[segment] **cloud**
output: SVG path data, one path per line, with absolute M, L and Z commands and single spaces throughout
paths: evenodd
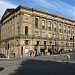
M 70 17 L 74 17 L 72 18 L 75 19 L 75 14 L 74 16 L 75 9 L 74 11 L 75 7 L 75 6 L 70 5 L 60 0 L 43 0 L 37 1 L 39 0 L 34 0 L 34 2 L 38 4 L 40 6 L 45 8 L 49 10 L 50 9 L 51 9 L 58 12 L 63 13 L 61 14 L 66 15 Z
M 13 5 L 11 0 L 9 4 L 9 2 L 6 1 L 8 0 L 0 0 L 0 19 L 7 8 L 15 8 L 19 5 L 17 4 L 25 5 L 26 7 L 26 5 L 30 7 L 38 8 L 43 9 L 41 8 L 42 6 L 44 10 L 50 11 L 55 14 L 61 15 L 68 18 L 75 19 L 75 12 L 74 14 L 75 10 L 75 6 L 70 5 L 64 2 L 64 0 L 60 1 L 62 0 L 39 0 L 41 1 L 35 0 L 13 0 L 14 4 Z M 20 2 L 17 2 L 18 1 Z M 16 4 L 16 5 L 15 6 L 15 4 Z M 74 1 L 75 1 L 75 0 L 74 0 Z
M 0 19 L 7 8 L 14 8 L 18 6 L 16 5 L 12 4 L 6 1 L 0 1 Z

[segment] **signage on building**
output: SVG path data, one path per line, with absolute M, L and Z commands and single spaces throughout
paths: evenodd
M 28 49 L 25 49 L 25 53 L 28 53 L 29 52 Z
M 58 43 L 58 38 L 54 38 L 54 45 L 56 45 L 57 47 Z

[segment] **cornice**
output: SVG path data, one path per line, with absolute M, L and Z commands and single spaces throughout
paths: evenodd
M 20 9 L 24 9 L 28 10 L 32 12 L 35 12 L 36 10 L 36 12 L 48 15 L 52 15 L 50 16 L 55 17 L 65 20 L 70 21 L 75 23 L 75 20 L 73 20 L 59 16 L 55 15 L 56 14 L 51 14 L 51 13 L 40 10 L 33 8 L 31 8 L 24 6 L 19 5 L 18 7 L 9 13 L 6 17 L 2 17 L 1 22 L 3 22 L 3 20 L 10 16 L 12 14 L 20 10 Z
M 57 17 L 68 21 L 75 22 L 75 20 L 67 19 L 69 18 L 64 18 L 64 17 L 53 14 L 51 14 L 51 13 L 40 10 L 33 8 L 33 11 L 36 11 L 42 13 L 49 15 L 51 15 L 53 17 Z

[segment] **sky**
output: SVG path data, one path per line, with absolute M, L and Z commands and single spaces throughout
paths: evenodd
M 4 15 L 5 10 L 9 8 L 15 8 L 20 5 L 26 6 L 27 7 L 34 8 L 44 11 L 54 14 L 56 14 L 56 15 L 64 17 L 70 19 L 75 20 L 75 0 L 0 0 L 0 18 L 1 20 L 3 13 Z

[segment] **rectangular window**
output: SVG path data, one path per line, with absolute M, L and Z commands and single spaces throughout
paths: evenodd
M 68 39 L 69 40 L 70 40 L 71 36 L 69 34 Z
M 42 32 L 42 37 L 45 37 L 45 32 Z
M 65 41 L 67 38 L 67 36 L 65 34 L 64 37 Z
M 50 34 L 49 32 L 48 37 L 51 38 L 51 33 Z
M 38 36 L 38 32 L 35 32 L 35 36 Z
M 38 18 L 36 18 L 35 21 L 35 27 L 38 27 Z
M 70 26 L 68 26 L 68 33 L 70 33 Z
M 25 45 L 28 45 L 28 40 L 25 40 Z
M 18 36 L 19 34 L 19 25 L 18 27 Z
M 60 34 L 59 37 L 59 39 L 62 39 L 62 34 Z
M 74 27 L 72 27 L 72 34 L 74 34 Z
M 37 45 L 39 45 L 39 41 L 37 41 Z
M 55 39 L 57 37 L 55 33 L 54 36 Z
M 54 23 L 54 30 L 56 33 L 56 23 Z
M 48 30 L 51 30 L 51 24 L 49 20 L 48 25 Z
M 64 32 L 66 32 L 66 25 L 64 25 Z
M 62 32 L 60 28 L 59 31 L 60 32 Z
M 44 41 L 44 45 L 46 45 L 46 41 Z

